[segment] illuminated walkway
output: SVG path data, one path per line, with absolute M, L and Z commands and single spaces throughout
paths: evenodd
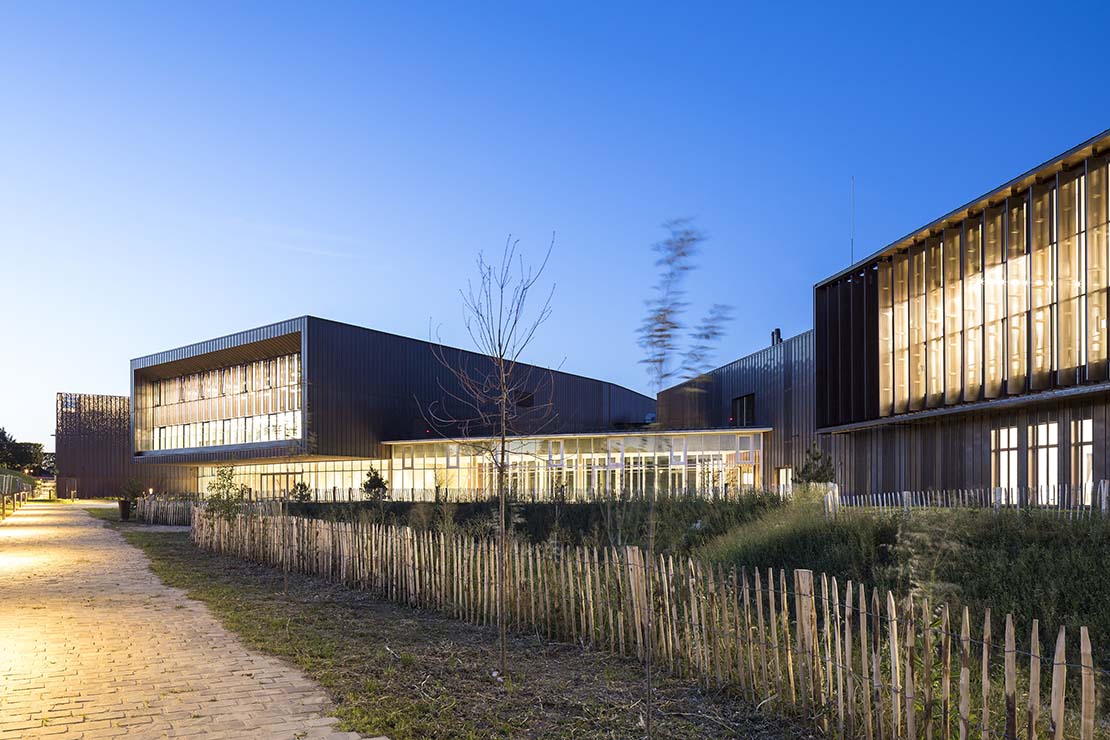
M 360 737 L 332 729 L 333 720 L 320 714 L 328 706 L 325 694 L 298 670 L 278 660 L 247 649 L 200 604 L 190 600 L 179 590 L 166 587 L 151 573 L 144 555 L 78 507 L 62 504 L 30 504 L 0 524 L 0 740 L 23 738 L 161 738 L 165 737 L 335 740 Z

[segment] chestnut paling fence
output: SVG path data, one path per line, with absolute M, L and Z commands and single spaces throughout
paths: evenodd
M 644 659 L 649 649 L 656 664 L 711 689 L 728 688 L 765 707 L 806 718 L 828 734 L 846 738 L 1090 738 L 1106 736 L 1106 728 L 1096 722 L 1096 685 L 1105 683 L 1106 674 L 1095 668 L 1087 628 L 1070 635 L 1060 627 L 1051 650 L 1042 655 L 1042 628 L 1036 620 L 1019 640 L 1011 615 L 995 620 L 988 609 L 982 616 L 895 596 L 807 571 L 727 569 L 695 560 L 648 555 L 638 547 L 573 547 L 513 541 L 507 546 L 505 607 L 509 628 Z M 396 601 L 481 625 L 497 623 L 496 540 L 371 523 L 260 515 L 216 516 L 197 506 L 193 514 L 192 538 L 198 547 L 334 581 Z
M 1067 485 L 1038 487 L 947 489 L 887 492 L 870 494 L 842 494 L 835 487 L 824 495 L 826 515 L 834 516 L 843 508 L 909 512 L 932 509 L 980 509 L 1000 511 L 1007 510 L 1035 511 L 1070 518 L 1088 518 L 1096 516 L 1110 516 L 1110 481 L 1100 480 L 1087 487 L 1072 487 Z
M 184 496 L 173 498 L 162 496 L 147 496 L 137 500 L 135 504 L 135 515 L 137 519 L 148 524 L 179 526 L 189 526 L 192 522 L 193 509 L 199 499 L 199 496 Z

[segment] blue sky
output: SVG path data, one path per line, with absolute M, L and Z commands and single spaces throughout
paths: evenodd
M 528 360 L 648 390 L 635 334 L 654 275 L 650 248 L 665 219 L 687 215 L 711 235 L 690 283 L 693 319 L 712 302 L 732 303 L 737 313 L 715 359 L 722 363 L 764 346 L 774 326 L 789 336 L 811 327 L 811 285 L 848 264 L 849 177 L 856 182 L 856 255 L 860 257 L 1110 126 L 1103 33 L 1110 13 L 1101 3 L 1059 11 L 1007 3 L 866 7 L 819 4 L 627 4 L 125 3 L 22 2 L 0 4 L 0 283 L 3 287 L 0 381 L 0 423 L 21 439 L 52 442 L 55 391 L 126 394 L 129 358 L 289 317 L 312 314 L 423 338 L 436 323 L 444 340 L 466 346 L 458 293 L 479 250 L 497 251 L 511 232 L 533 256 L 557 233 L 549 279 L 556 284 L 553 318 L 536 339 Z

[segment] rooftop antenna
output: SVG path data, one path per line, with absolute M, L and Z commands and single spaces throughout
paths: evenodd
M 854 263 L 854 176 L 851 176 L 850 181 L 850 265 Z

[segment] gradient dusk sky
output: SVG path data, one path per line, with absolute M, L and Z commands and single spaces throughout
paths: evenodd
M 849 262 L 849 178 L 855 176 L 857 259 L 1110 126 L 1106 5 L 922 3 L 865 8 L 837 3 L 582 3 L 361 3 L 34 2 L 0 4 L 0 328 L 0 423 L 21 440 L 53 444 L 55 391 L 127 394 L 129 358 L 307 313 L 425 339 L 433 322 L 447 342 L 466 346 L 458 294 L 478 250 L 497 251 L 511 232 L 534 257 L 557 237 L 548 279 L 556 284 L 553 315 L 526 359 L 648 391 L 635 334 L 654 276 L 650 248 L 666 219 L 690 215 L 711 237 L 689 282 L 693 320 L 712 302 L 732 303 L 737 315 L 715 357 L 717 365 L 765 346 L 776 325 L 787 337 L 810 328 L 812 285 Z

